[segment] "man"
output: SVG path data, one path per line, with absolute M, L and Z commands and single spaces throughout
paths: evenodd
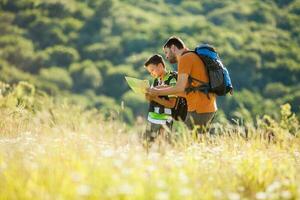
M 209 80 L 203 61 L 194 53 L 189 51 L 189 50 L 180 38 L 174 36 L 169 38 L 163 47 L 164 52 L 167 58 L 171 64 L 178 63 L 178 79 L 176 85 L 172 87 L 158 88 L 150 88 L 146 91 L 151 95 L 173 95 L 171 94 L 180 95 L 186 95 L 187 102 L 188 106 L 188 113 L 185 122 L 188 128 L 193 131 L 195 125 L 198 133 L 205 133 L 207 126 L 213 118 L 216 111 L 217 111 L 216 98 L 215 94 L 210 93 L 208 94 L 199 91 L 186 93 L 186 88 L 191 87 L 189 86 L 195 87 L 199 86 L 200 82 L 191 81 L 191 77 L 195 79 L 200 80 L 208 84 Z
M 172 128 L 173 119 L 172 116 L 172 108 L 174 108 L 176 103 L 176 97 L 160 96 L 151 96 L 146 94 L 146 98 L 149 102 L 148 122 L 149 120 L 150 124 L 148 126 L 145 135 L 148 142 L 153 142 L 158 135 L 165 135 L 165 127 Z M 165 67 L 165 64 L 161 55 L 156 54 L 147 59 L 144 65 L 147 70 L 154 79 L 152 87 L 161 86 L 174 86 L 176 83 L 177 74 L 174 72 L 168 72 Z

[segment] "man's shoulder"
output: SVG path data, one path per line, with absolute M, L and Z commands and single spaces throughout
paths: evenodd
M 197 55 L 194 51 L 187 51 L 188 52 L 184 52 L 182 55 L 180 59 L 191 59 L 195 57 L 199 57 Z
M 203 65 L 203 61 L 202 60 L 197 54 L 195 51 L 189 51 L 185 53 L 181 56 L 180 61 L 186 63 L 194 63 L 196 65 Z

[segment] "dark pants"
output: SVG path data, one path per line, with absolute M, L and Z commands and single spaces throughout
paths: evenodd
M 146 129 L 146 131 L 144 135 L 144 139 L 145 139 L 150 142 L 153 142 L 158 135 L 161 134 L 165 134 L 167 136 L 168 133 L 167 132 L 165 129 L 165 127 L 166 127 L 171 130 L 172 128 L 172 126 L 173 122 L 169 123 L 165 123 L 167 124 L 165 126 L 158 124 L 148 123 L 148 125 Z
M 189 130 L 194 130 L 195 127 L 197 127 L 197 133 L 202 134 L 203 134 L 209 131 L 209 126 L 214 117 L 215 113 L 216 112 L 206 113 L 198 113 L 194 111 L 195 112 L 188 112 L 185 122 Z

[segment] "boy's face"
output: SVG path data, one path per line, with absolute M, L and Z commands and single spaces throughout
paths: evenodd
M 156 64 L 148 64 L 150 65 L 146 66 L 146 68 L 151 75 L 152 77 L 156 78 L 160 77 L 163 72 L 164 68 L 163 68 L 162 64 L 154 65 Z

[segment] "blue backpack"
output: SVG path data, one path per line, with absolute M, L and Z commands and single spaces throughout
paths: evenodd
M 198 91 L 203 92 L 208 95 L 208 93 L 214 93 L 219 96 L 224 96 L 228 93 L 232 94 L 233 92 L 233 88 L 231 80 L 228 71 L 221 61 L 217 53 L 214 48 L 210 45 L 206 44 L 202 44 L 195 48 L 193 52 L 197 54 L 204 63 L 209 78 L 209 82 L 207 83 L 189 76 L 188 80 L 189 82 L 189 87 L 185 89 L 187 93 L 192 92 Z M 192 87 L 191 85 L 192 81 L 195 81 L 201 83 L 198 87 Z

